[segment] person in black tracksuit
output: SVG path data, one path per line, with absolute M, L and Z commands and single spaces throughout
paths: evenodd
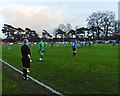
M 28 39 L 25 39 L 24 41 L 24 45 L 21 46 L 22 62 L 23 66 L 23 79 L 28 80 L 27 73 L 30 71 L 28 70 L 30 67 L 31 55 L 29 46 L 28 45 Z

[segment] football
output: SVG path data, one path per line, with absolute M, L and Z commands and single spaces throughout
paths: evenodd
M 42 59 L 43 58 L 39 58 L 40 62 Z

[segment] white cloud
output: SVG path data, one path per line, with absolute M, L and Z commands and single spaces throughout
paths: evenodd
M 49 30 L 52 28 L 50 27 L 56 26 L 63 21 L 64 21 L 64 15 L 63 17 L 64 11 L 64 9 L 62 8 L 58 8 L 56 9 L 45 6 L 39 6 L 27 5 L 13 4 L 9 4 L 3 7 L 5 8 L 2 9 L 0 14 L 5 17 L 4 23 L 10 24 L 16 27 L 20 27 L 24 29 L 24 28 L 28 27 L 37 31 L 37 32 L 41 32 L 43 29 L 47 29 Z
M 87 13 L 81 12 L 83 13 L 79 13 L 72 16 L 68 18 L 68 23 L 69 21 L 73 22 L 74 26 L 78 25 L 79 23 L 79 27 L 85 27 L 86 25 L 86 21 L 87 17 L 92 13 Z
M 102 3 L 94 3 L 96 4 L 88 3 L 52 3 L 40 3 L 40 1 L 35 1 L 29 0 L 31 1 L 25 0 L 25 2 L 22 0 L 19 2 L 15 0 L 10 0 L 14 2 L 12 3 L 12 2 L 10 3 L 4 2 L 4 4 L 0 4 L 0 27 L 1 29 L 4 23 L 5 23 L 13 25 L 15 27 L 20 27 L 24 29 L 27 27 L 28 27 L 34 30 L 38 33 L 41 34 L 42 30 L 45 29 L 52 33 L 54 29 L 54 28 L 58 27 L 59 24 L 65 24 L 69 23 L 72 24 L 73 28 L 75 26 L 85 26 L 86 24 L 85 19 L 94 11 L 92 10 L 101 10 L 105 9 L 106 10 L 106 5 L 108 9 L 107 10 L 111 10 L 111 8 L 114 9 L 112 6 L 107 6 L 107 3 L 104 3 L 105 6 L 103 7 L 99 6 L 104 4 Z M 88 6 L 91 5 L 90 7 Z M 90 11 L 91 13 L 89 13 Z M 43 5 L 40 5 L 41 4 Z
M 3 35 L 1 31 L 0 34 L 0 39 L 3 38 L 5 38 L 4 33 Z

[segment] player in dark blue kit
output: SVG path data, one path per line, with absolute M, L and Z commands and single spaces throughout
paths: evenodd
M 73 41 L 72 44 L 73 56 L 75 56 L 77 51 L 76 52 L 77 48 L 77 45 L 75 41 Z

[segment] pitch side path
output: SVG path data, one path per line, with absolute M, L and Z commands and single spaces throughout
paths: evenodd
M 62 94 L 55 94 L 55 93 L 40 85 L 35 82 L 34 80 L 30 79 L 27 81 L 28 80 L 23 80 L 22 77 L 23 75 L 15 70 L 14 70 L 7 65 L 3 62 L 0 60 L 0 62 L 2 65 L 2 78 L 3 76 L 2 81 L 2 96 L 15 96 L 13 95 L 17 96 L 15 95 L 20 96 L 42 96 L 40 95 L 45 96 L 43 95 L 47 96 L 45 95 L 50 96 L 62 96 Z

